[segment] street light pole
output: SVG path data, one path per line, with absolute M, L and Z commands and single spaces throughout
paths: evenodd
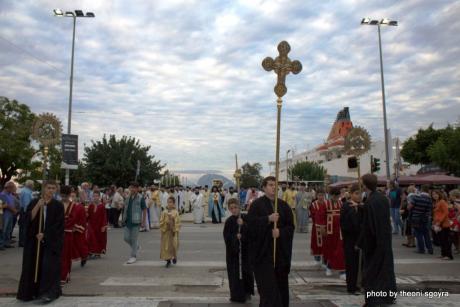
M 376 20 L 372 20 L 369 18 L 363 18 L 361 22 L 362 25 L 377 25 L 378 32 L 379 46 L 380 66 L 381 80 L 382 102 L 383 112 L 384 130 L 385 146 L 386 170 L 386 174 L 387 186 L 391 180 L 390 166 L 388 131 L 386 105 L 385 88 L 384 81 L 383 58 L 382 54 L 381 33 L 381 25 L 395 26 L 399 25 L 397 21 L 391 21 L 388 19 Z
M 73 81 L 74 59 L 74 53 L 75 39 L 76 21 L 76 17 L 77 16 L 73 15 L 73 35 L 72 42 L 71 63 L 70 84 L 69 96 L 68 113 L 68 124 L 67 133 L 71 135 L 71 128 L 72 108 L 73 85 Z M 70 169 L 66 167 L 65 174 L 65 184 L 69 186 L 70 176 Z
M 289 182 L 289 163 L 288 154 L 289 154 L 291 150 L 290 149 L 286 151 L 286 181 Z
M 70 11 L 64 12 L 60 9 L 54 9 L 53 11 L 55 16 L 60 17 L 73 17 L 73 31 L 72 42 L 71 63 L 70 82 L 68 112 L 68 123 L 67 134 L 71 134 L 71 124 L 72 108 L 73 86 L 74 57 L 75 36 L 76 28 L 76 17 L 85 17 L 94 18 L 95 14 L 91 12 L 87 12 L 86 15 L 80 10 Z M 70 176 L 70 169 L 66 167 L 65 172 L 65 184 L 69 186 Z
M 380 24 L 379 22 L 377 29 L 378 28 L 379 47 L 380 61 L 381 80 L 382 102 L 383 112 L 384 128 L 385 146 L 386 168 L 386 175 L 387 183 L 389 183 L 390 179 L 390 169 L 389 146 L 387 120 L 385 91 L 384 78 L 383 61 L 382 50 Z

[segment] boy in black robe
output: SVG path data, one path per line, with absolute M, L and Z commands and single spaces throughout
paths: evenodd
M 245 216 L 240 216 L 240 209 L 238 199 L 231 198 L 228 202 L 228 208 L 232 215 L 226 220 L 223 233 L 226 246 L 226 261 L 230 292 L 230 301 L 243 303 L 250 299 L 252 294 L 254 296 L 254 280 L 252 271 L 249 266 L 248 244 L 247 233 L 247 226 L 244 222 Z
M 265 195 L 255 200 L 252 204 L 247 216 L 248 230 L 250 238 L 249 246 L 250 262 L 253 268 L 254 273 L 260 297 L 260 307 L 289 307 L 289 293 L 288 276 L 290 272 L 291 264 L 293 234 L 294 236 L 293 212 L 288 204 L 280 199 L 278 199 L 278 212 L 274 212 L 275 188 L 275 177 L 269 176 L 263 180 L 263 187 Z M 274 238 L 276 238 L 276 262 L 275 267 L 273 258 Z M 273 228 L 276 221 L 278 223 L 276 229 Z
M 48 303 L 56 299 L 62 294 L 60 282 L 60 265 L 64 236 L 64 208 L 62 203 L 54 199 L 53 196 L 57 189 L 56 182 L 48 181 L 45 185 L 43 194 L 40 199 L 33 200 L 27 209 L 25 220 L 25 229 L 26 233 L 23 254 L 22 272 L 17 295 L 17 300 L 28 301 L 36 299 L 41 299 L 43 303 Z M 37 244 L 40 244 L 40 249 L 37 282 L 35 282 L 36 256 L 37 254 Z M 42 228 L 40 233 L 39 228 L 40 218 L 42 221 Z
M 358 279 L 360 251 L 357 249 L 356 244 L 360 234 L 362 214 L 361 202 L 362 198 L 360 188 L 358 184 L 353 184 L 349 192 L 350 192 L 351 199 L 342 204 L 340 215 L 340 223 L 342 234 L 345 259 L 347 292 L 354 295 L 359 289 L 359 285 L 362 283 Z
M 388 198 L 376 190 L 377 186 L 377 177 L 372 174 L 367 174 L 361 177 L 367 194 L 367 198 L 363 208 L 363 221 L 361 234 L 357 244 L 362 249 L 364 262 L 363 269 L 363 287 L 365 291 L 365 306 L 378 306 L 386 304 L 393 304 L 395 301 L 396 283 L 394 269 L 394 261 L 392 247 L 392 231 L 390 219 L 389 201 Z M 391 296 L 390 290 L 394 294 Z M 382 295 L 383 291 L 386 294 Z

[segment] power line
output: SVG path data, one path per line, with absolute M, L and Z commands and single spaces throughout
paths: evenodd
M 31 53 L 25 49 L 15 44 L 9 40 L 1 36 L 0 35 L 0 39 L 4 40 L 5 41 L 17 49 L 21 51 L 27 55 L 31 57 L 37 61 L 41 63 L 45 64 L 49 66 L 58 72 L 62 73 L 62 74 L 66 75 L 68 74 L 57 67 L 53 65 Z

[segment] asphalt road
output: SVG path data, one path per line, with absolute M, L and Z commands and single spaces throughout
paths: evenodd
M 123 242 L 123 229 L 110 229 L 108 235 L 108 253 L 100 259 L 88 261 L 85 267 L 81 268 L 78 263 L 74 263 L 71 275 L 71 282 L 63 287 L 64 298 L 56 304 L 83 306 L 96 306 L 100 303 L 106 306 L 121 304 L 120 306 L 185 306 L 190 303 L 199 303 L 205 306 L 209 303 L 224 304 L 228 299 L 228 286 L 225 268 L 225 247 L 222 237 L 223 225 L 204 224 L 200 225 L 184 222 L 181 231 L 178 264 L 167 269 L 159 258 L 160 242 L 160 234 L 158 229 L 139 234 L 141 249 L 137 263 L 130 265 L 124 264 L 129 256 L 129 246 Z M 448 293 L 448 297 L 430 299 L 426 297 L 406 298 L 401 297 L 398 301 L 399 306 L 456 306 L 460 298 L 460 255 L 453 261 L 438 260 L 439 248 L 435 251 L 435 255 L 420 255 L 402 245 L 403 237 L 394 235 L 393 242 L 398 289 L 415 291 L 421 289 L 435 291 L 442 289 Z M 299 306 L 316 306 L 329 306 L 359 306 L 363 301 L 363 297 L 346 295 L 345 282 L 339 279 L 337 273 L 330 277 L 326 277 L 323 270 L 315 265 L 312 258 L 309 254 L 310 234 L 296 233 L 294 238 L 293 259 L 293 268 L 290 278 L 291 301 Z M 12 297 L 16 293 L 20 272 L 22 256 L 22 248 L 15 248 L 0 252 L 0 305 L 16 305 L 17 303 Z M 257 304 L 257 294 L 252 300 Z M 190 220 L 187 215 L 183 220 Z

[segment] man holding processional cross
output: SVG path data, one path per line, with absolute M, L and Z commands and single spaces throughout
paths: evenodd
M 290 50 L 289 44 L 283 40 L 278 46 L 279 56 L 274 60 L 268 57 L 262 62 L 263 68 L 268 71 L 274 70 L 279 80 L 274 90 L 277 96 L 277 124 L 276 147 L 276 177 L 270 176 L 263 180 L 263 188 L 265 195 L 255 200 L 252 204 L 247 216 L 248 224 L 248 232 L 250 236 L 249 252 L 251 265 L 252 264 L 259 294 L 261 307 L 289 307 L 289 293 L 288 276 L 290 272 L 292 253 L 292 244 L 294 232 L 294 217 L 290 206 L 285 202 L 277 197 L 279 173 L 280 126 L 282 98 L 286 93 L 285 78 L 291 72 L 297 75 L 303 67 L 299 61 L 291 61 L 287 56 Z

